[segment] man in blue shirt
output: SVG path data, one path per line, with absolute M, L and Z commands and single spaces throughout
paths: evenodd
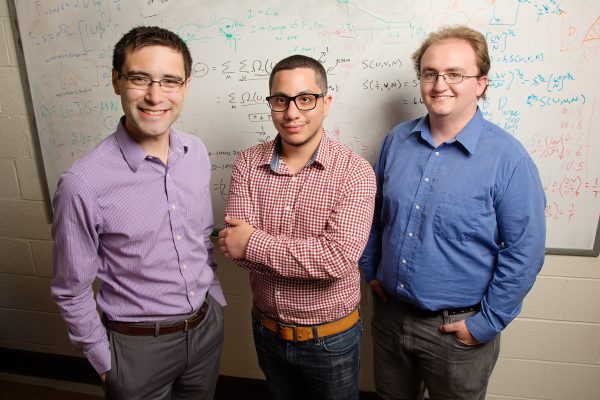
M 381 399 L 417 399 L 425 386 L 431 399 L 484 399 L 488 381 L 498 356 L 500 333 L 520 311 L 523 299 L 532 286 L 543 263 L 545 234 L 545 197 L 537 169 L 525 149 L 514 137 L 484 118 L 477 106 L 478 99 L 484 97 L 490 64 L 486 41 L 482 34 L 464 26 L 455 26 L 432 33 L 412 56 L 420 83 L 421 95 L 428 112 L 424 117 L 399 124 L 387 135 L 375 168 L 378 186 L 374 221 L 368 244 L 360 263 L 365 277 L 374 294 L 373 332 L 376 388 Z

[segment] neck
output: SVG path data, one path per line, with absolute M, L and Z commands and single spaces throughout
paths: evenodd
M 434 116 L 429 113 L 429 123 L 432 139 L 436 147 L 445 142 L 453 139 L 460 133 L 473 117 L 475 113 L 475 109 L 472 114 L 468 115 L 468 117 L 457 118 L 453 118 L 450 116 Z
M 169 134 L 153 138 L 147 138 L 143 140 L 136 140 L 142 148 L 148 155 L 159 158 L 166 166 L 168 159 L 169 147 L 170 143 L 169 138 Z
M 300 171 L 310 160 L 318 147 L 323 134 L 315 135 L 315 139 L 300 146 L 294 146 L 289 144 L 282 140 L 279 155 L 284 161 L 289 170 L 293 173 Z

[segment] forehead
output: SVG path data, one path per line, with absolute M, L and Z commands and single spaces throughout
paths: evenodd
M 279 92 L 289 94 L 295 94 L 304 91 L 311 90 L 309 91 L 319 90 L 316 80 L 316 74 L 311 68 L 296 68 L 289 70 L 281 70 L 276 72 L 273 78 L 273 84 L 272 82 L 271 92 Z
M 440 70 L 447 68 L 460 68 L 469 69 L 473 67 L 477 67 L 476 56 L 475 51 L 467 41 L 460 39 L 449 39 L 432 44 L 429 46 L 423 55 L 421 61 L 421 71 L 426 68 Z
M 151 45 L 136 49 L 134 51 L 128 50 L 126 51 L 124 63 L 124 67 L 130 69 L 138 69 L 142 70 L 151 69 L 158 69 L 173 70 L 173 72 L 184 71 L 184 64 L 183 55 L 176 50 L 169 47 L 156 45 Z

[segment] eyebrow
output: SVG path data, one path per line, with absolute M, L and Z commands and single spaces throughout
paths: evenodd
M 467 70 L 461 67 L 451 67 L 444 70 L 447 72 L 464 72 Z M 436 69 L 428 67 L 424 67 L 422 70 L 422 72 L 440 72 Z
M 290 96 L 288 94 L 281 92 L 276 92 L 270 95 L 273 96 L 293 97 L 305 94 L 319 94 L 322 92 L 315 92 L 310 90 L 306 90 L 298 93 L 296 95 Z
M 174 74 L 164 74 L 161 79 L 173 79 L 182 81 L 186 80 L 184 78 L 178 75 Z M 148 73 L 143 71 L 130 70 L 127 74 L 128 75 L 136 75 L 145 76 L 151 78 L 153 77 Z

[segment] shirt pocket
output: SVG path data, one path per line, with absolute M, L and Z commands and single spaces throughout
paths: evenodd
M 485 201 L 467 196 L 448 193 L 442 193 L 433 220 L 433 227 L 435 235 L 444 239 L 464 242 L 472 240 L 478 236 L 481 228 L 481 222 L 485 213 Z

